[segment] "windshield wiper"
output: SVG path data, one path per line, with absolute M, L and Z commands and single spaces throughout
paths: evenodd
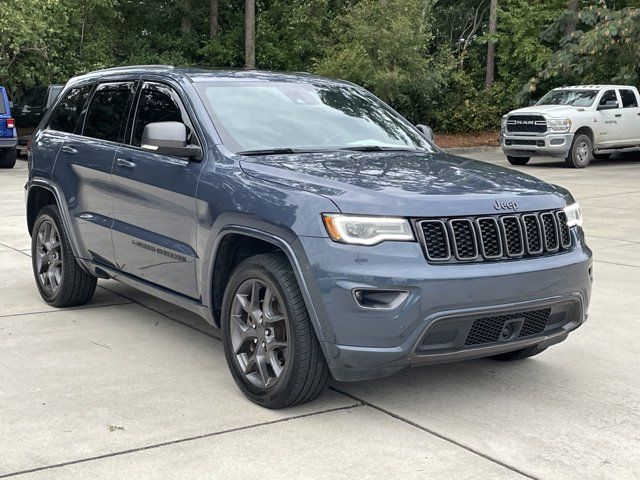
M 375 145 L 364 145 L 362 146 L 356 146 L 340 148 L 340 150 L 349 151 L 360 151 L 364 152 L 379 151 L 399 151 L 418 152 L 425 151 L 419 149 L 407 147 L 391 147 Z
M 316 148 L 297 148 L 284 147 L 280 148 L 264 149 L 251 150 L 236 152 L 240 155 L 251 156 L 268 155 L 287 154 L 310 153 L 320 153 L 325 152 L 331 150 Z

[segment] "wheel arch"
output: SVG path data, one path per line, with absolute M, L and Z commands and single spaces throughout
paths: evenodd
M 586 126 L 582 126 L 575 132 L 574 137 L 575 139 L 578 135 L 585 134 L 590 138 L 590 139 L 592 143 L 592 148 L 594 145 L 594 139 L 595 139 L 593 130 L 590 127 Z
M 53 190 L 45 186 L 39 185 L 34 185 L 29 188 L 27 195 L 26 214 L 27 224 L 29 235 L 32 235 L 33 226 L 34 226 L 36 218 L 41 209 L 48 205 L 57 204 L 59 209 L 60 206 Z
M 206 288 L 203 294 L 208 295 L 204 299 L 211 310 L 215 327 L 220 327 L 222 298 L 224 294 L 224 287 L 235 266 L 245 258 L 261 253 L 275 252 L 284 254 L 291 266 L 302 293 L 308 313 L 317 336 L 323 350 L 326 348 L 325 339 L 331 335 L 327 330 L 326 322 L 321 322 L 314 304 L 310 287 L 304 276 L 301 264 L 306 259 L 299 259 L 303 252 L 296 252 L 292 244 L 275 234 L 252 228 L 238 225 L 230 225 L 223 228 L 218 235 L 212 253 Z

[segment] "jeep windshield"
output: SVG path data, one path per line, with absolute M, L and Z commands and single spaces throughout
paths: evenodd
M 326 82 L 315 83 L 282 81 L 210 81 L 196 84 L 200 96 L 204 102 L 226 147 L 235 153 L 247 155 L 257 155 L 348 150 L 361 151 L 434 151 L 433 146 L 402 117 L 366 91 L 357 87 Z
M 584 90 L 567 89 L 563 90 L 554 90 L 549 92 L 538 101 L 536 105 L 566 105 L 580 107 L 588 107 L 592 105 L 598 92 L 597 90 Z

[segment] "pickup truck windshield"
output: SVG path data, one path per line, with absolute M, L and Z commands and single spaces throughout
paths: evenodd
M 551 91 L 538 101 L 537 105 L 569 105 L 579 107 L 588 107 L 592 105 L 598 92 L 597 90 L 580 90 L 569 89 L 565 90 L 555 90 Z
M 301 151 L 360 150 L 410 150 L 435 151 L 431 144 L 405 120 L 367 92 L 356 87 L 326 83 L 259 81 L 211 81 L 197 84 L 198 91 L 207 108 L 226 147 L 236 153 L 296 153 Z

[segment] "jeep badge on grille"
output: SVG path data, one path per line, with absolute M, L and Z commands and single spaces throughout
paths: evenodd
M 511 201 L 507 202 L 503 202 L 495 201 L 494 206 L 495 210 L 508 210 L 517 211 L 518 207 L 518 206 L 517 202 Z

